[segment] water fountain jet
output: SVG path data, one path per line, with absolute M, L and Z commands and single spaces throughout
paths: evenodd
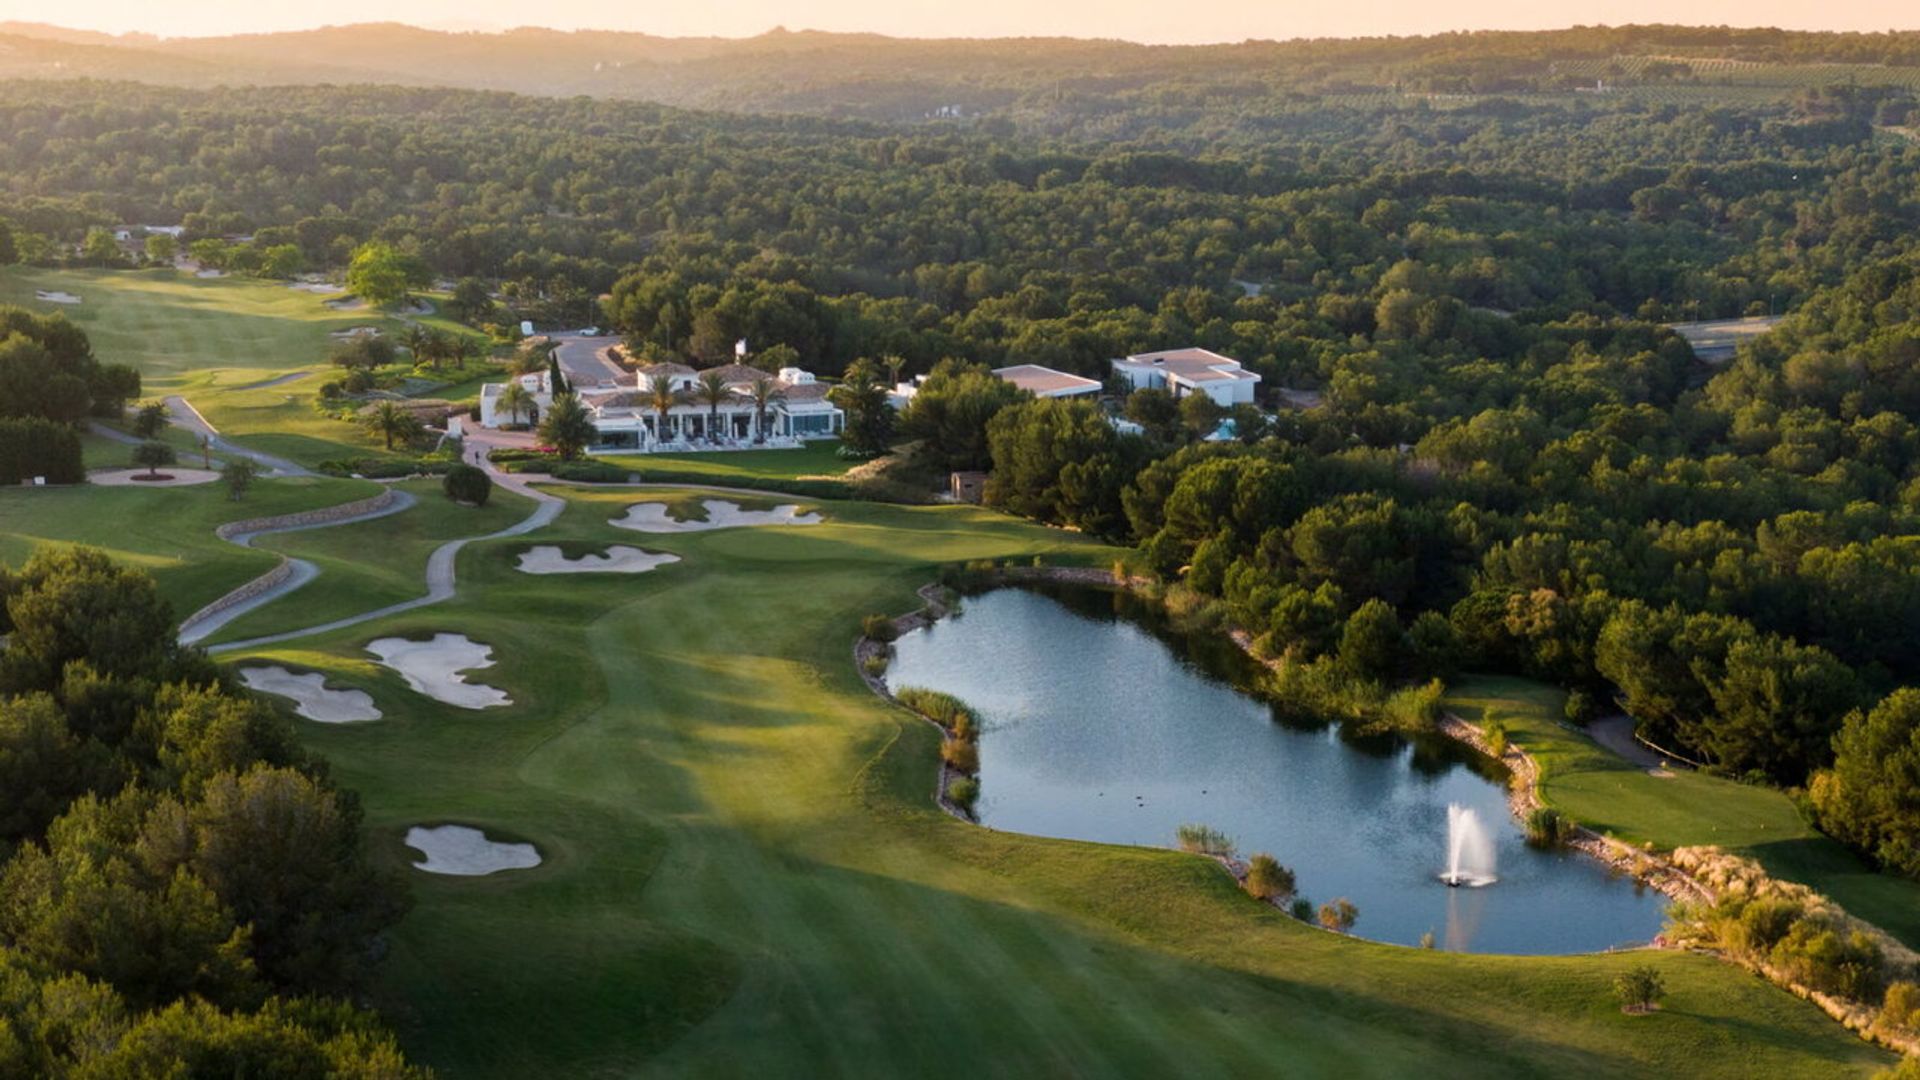
M 1475 810 L 1454 802 L 1448 806 L 1448 868 L 1439 877 L 1449 887 L 1478 887 L 1490 884 L 1497 880 L 1495 873 L 1496 861 L 1491 837 Z

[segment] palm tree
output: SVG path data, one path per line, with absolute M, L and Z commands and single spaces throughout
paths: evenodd
M 883 358 L 883 363 L 889 375 L 888 389 L 890 390 L 896 387 L 901 383 L 906 363 L 905 358 L 898 355 L 889 355 Z
M 592 418 L 586 407 L 572 393 L 555 397 L 540 425 L 539 436 L 543 443 L 554 448 L 563 460 L 573 461 L 593 440 L 597 434 Z
M 463 368 L 470 362 L 486 357 L 490 350 L 486 343 L 480 338 L 463 334 L 453 340 L 453 355 L 460 363 Z
M 433 332 L 419 323 L 409 322 L 401 339 L 416 364 L 426 360 Z
M 751 384 L 750 392 L 755 412 L 755 443 L 765 443 L 769 408 L 773 403 L 784 398 L 784 392 L 773 378 L 764 376 L 755 379 Z
M 508 382 L 500 396 L 496 407 L 506 409 L 509 413 L 512 423 L 517 425 L 520 421 L 521 413 L 534 404 L 533 397 L 517 378 Z
M 419 430 L 419 423 L 415 416 L 392 401 L 381 401 L 367 417 L 365 422 L 371 431 L 382 436 L 387 450 L 392 451 L 396 439 L 409 439 Z
M 697 401 L 708 406 L 708 421 L 706 434 L 709 441 L 714 440 L 718 421 L 719 406 L 730 398 L 730 391 L 724 378 L 717 371 L 709 371 L 701 373 L 695 393 Z
M 665 373 L 649 376 L 649 387 L 646 398 L 647 404 L 656 412 L 657 418 L 656 438 L 660 441 L 666 441 L 670 410 L 685 401 L 684 393 L 672 386 L 671 377 Z

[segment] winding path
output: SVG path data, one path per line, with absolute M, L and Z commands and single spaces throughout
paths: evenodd
M 550 524 L 565 507 L 564 499 L 536 490 L 525 479 L 496 470 L 484 457 L 484 446 L 469 447 L 467 459 L 488 471 L 499 486 L 535 501 L 535 510 L 519 522 L 497 532 L 447 541 L 431 552 L 425 572 L 426 595 L 301 629 L 211 646 L 207 651 L 212 654 L 255 648 L 337 630 L 436 604 L 453 597 L 456 592 L 456 564 L 459 551 L 469 543 L 524 535 Z M 252 599 L 235 606 L 237 610 L 252 610 L 297 588 L 313 577 L 311 572 L 306 579 L 268 590 L 256 604 Z M 375 514 L 348 520 L 358 521 L 384 515 Z M 406 505 L 414 505 L 410 495 Z M 342 520 L 327 525 L 348 523 Z
M 311 477 L 317 474 L 290 460 L 237 445 L 224 439 L 216 428 L 182 396 L 172 394 L 163 400 L 170 421 L 175 425 L 207 439 L 211 448 L 224 454 L 249 458 L 262 466 L 269 475 Z
M 292 593 L 318 576 L 319 568 L 307 560 L 283 555 L 281 564 L 261 577 L 242 585 L 187 619 L 179 628 L 179 641 L 190 644 L 202 641 L 235 619 Z M 372 520 L 404 511 L 416 505 L 418 500 L 410 493 L 396 489 L 388 489 L 386 501 L 364 512 L 321 522 L 269 526 L 221 536 L 237 546 L 250 548 L 255 537 L 325 528 Z M 230 597 L 248 593 L 245 599 L 229 602 Z M 272 584 L 262 587 L 260 582 L 276 578 Z

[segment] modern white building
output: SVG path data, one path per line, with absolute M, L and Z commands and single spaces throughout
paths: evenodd
M 828 386 L 803 369 L 789 367 L 773 373 L 738 363 L 702 372 L 681 364 L 660 362 L 635 372 L 626 386 L 578 390 L 579 399 L 591 412 L 598 435 L 595 452 L 644 452 L 735 448 L 749 446 L 794 447 L 807 440 L 837 437 L 844 425 L 844 413 L 828 399 Z M 517 377 L 529 404 L 516 417 L 506 405 L 507 383 L 486 384 L 481 391 L 481 425 L 488 427 L 534 423 L 552 404 L 548 372 L 538 372 Z M 705 384 L 710 376 L 719 380 L 719 397 L 709 401 Z M 656 399 L 656 387 L 664 387 L 666 400 Z
M 1022 364 L 994 369 L 993 375 L 1041 398 L 1071 397 L 1098 394 L 1102 389 L 1102 384 L 1096 380 L 1033 364 Z
M 1197 347 L 1138 354 L 1111 361 L 1113 370 L 1135 389 L 1156 388 L 1166 389 L 1177 398 L 1193 393 L 1204 393 L 1223 406 L 1255 402 L 1255 390 L 1262 378 L 1256 373 L 1245 370 L 1237 360 Z

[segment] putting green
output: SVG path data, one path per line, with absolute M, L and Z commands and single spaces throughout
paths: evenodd
M 649 536 L 682 560 L 641 576 L 528 577 L 513 564 L 529 541 L 601 546 L 633 538 L 605 524 L 645 494 L 561 489 L 570 507 L 554 525 L 526 537 L 469 546 L 460 556 L 460 595 L 446 604 L 253 654 L 328 673 L 329 685 L 368 689 L 388 719 L 359 727 L 300 725 L 343 783 L 361 792 L 378 857 L 412 880 L 417 905 L 395 933 L 378 998 L 417 1055 L 451 1075 L 1254 1075 L 1859 1075 L 1889 1060 L 1803 1002 L 1707 957 L 1654 953 L 1552 958 L 1469 957 L 1376 945 L 1311 929 L 1242 897 L 1213 863 L 1169 851 L 1120 848 L 999 834 L 953 820 L 930 806 L 936 734 L 869 695 L 853 669 L 849 649 L 863 614 L 907 609 L 938 563 L 985 558 L 1106 564 L 1112 550 L 970 507 L 908 508 L 826 502 L 826 524 Z M 418 697 L 361 651 L 368 639 L 445 632 L 491 645 L 498 662 L 484 676 L 515 703 L 483 714 L 450 709 Z M 457 823 L 540 848 L 540 868 L 466 880 L 412 873 L 402 837 L 411 825 Z M 1666 1010 L 1647 1018 L 1622 1016 L 1609 990 L 1612 977 L 1638 962 L 1658 965 L 1671 987 Z

